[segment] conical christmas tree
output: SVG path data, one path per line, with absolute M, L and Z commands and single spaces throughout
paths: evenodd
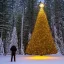
M 57 50 L 52 36 L 49 25 L 47 19 L 46 15 L 44 11 L 45 10 L 41 8 L 38 14 L 36 22 L 33 33 L 31 39 L 28 44 L 27 47 L 26 52 L 27 54 L 38 55 L 51 54 L 56 54 L 57 52 Z

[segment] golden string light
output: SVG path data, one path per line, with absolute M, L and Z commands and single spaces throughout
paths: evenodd
M 31 39 L 28 44 L 26 51 L 27 54 L 38 55 L 50 54 L 54 54 L 57 53 L 57 50 L 52 36 L 48 22 L 45 12 L 43 8 L 40 8 L 40 10 L 38 14 L 36 22 L 32 35 Z M 44 5 L 40 5 L 41 7 Z

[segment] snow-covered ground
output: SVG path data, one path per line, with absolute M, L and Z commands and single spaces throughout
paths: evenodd
M 36 56 L 26 55 L 22 56 L 24 55 L 17 55 L 16 58 L 16 62 L 10 62 L 10 55 L 5 55 L 7 56 L 0 55 L 0 64 L 64 64 L 64 56 L 62 56 L 62 55 L 58 53 L 59 54 L 52 55 L 40 56 Z

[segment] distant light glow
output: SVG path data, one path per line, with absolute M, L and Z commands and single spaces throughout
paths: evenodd
M 44 6 L 43 2 L 42 4 L 41 2 L 39 6 L 41 7 L 39 8 L 41 8 L 45 7 Z

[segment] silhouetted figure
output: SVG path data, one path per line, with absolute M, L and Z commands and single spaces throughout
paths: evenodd
M 13 45 L 10 49 L 11 51 L 11 63 L 13 59 L 14 56 L 14 61 L 16 61 L 16 53 L 17 49 L 16 46 Z

